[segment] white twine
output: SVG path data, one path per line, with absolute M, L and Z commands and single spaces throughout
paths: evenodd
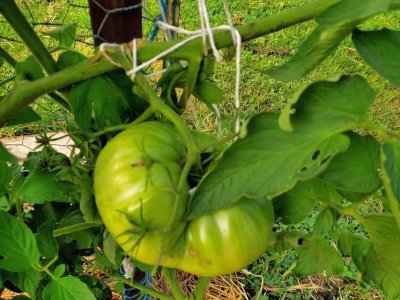
M 241 46 L 242 42 L 240 34 L 238 30 L 234 27 L 229 16 L 231 25 L 224 25 L 213 27 L 211 31 L 230 30 L 232 33 L 233 41 L 236 48 L 236 65 L 235 88 L 235 118 L 234 123 L 235 133 L 238 133 L 240 130 L 240 117 L 239 113 L 240 107 L 240 90 L 241 68 Z M 161 28 L 166 28 L 172 31 L 183 34 L 190 35 L 198 35 L 202 33 L 202 30 L 191 31 L 178 27 L 159 21 L 158 20 L 157 25 Z
M 150 65 L 168 55 L 172 53 L 184 45 L 195 39 L 199 37 L 199 35 L 195 35 L 181 42 L 176 44 L 170 48 L 154 57 L 150 60 L 141 64 L 134 69 L 129 70 L 127 73 L 128 77 L 143 69 L 150 66 Z
M 213 27 L 210 26 L 209 18 L 206 5 L 205 0 L 199 0 L 199 7 L 202 29 L 193 31 L 171 25 L 165 22 L 165 14 L 161 5 L 161 2 L 158 0 L 162 17 L 164 21 L 157 21 L 156 25 L 160 27 L 164 32 L 168 32 L 172 31 L 186 35 L 191 35 L 187 39 L 183 40 L 149 60 L 139 65 L 137 63 L 137 43 L 136 39 L 133 40 L 132 61 L 132 68 L 126 72 L 127 74 L 133 81 L 137 72 L 152 65 L 155 62 L 174 52 L 175 51 L 195 39 L 202 37 L 203 39 L 203 45 L 207 49 L 207 44 L 204 44 L 204 37 L 208 36 L 213 53 L 217 61 L 223 60 L 215 44 L 213 33 L 214 31 L 229 30 L 232 34 L 233 43 L 236 48 L 236 65 L 235 88 L 235 117 L 234 121 L 235 133 L 240 132 L 240 116 L 239 112 L 240 108 L 240 89 L 241 67 L 241 48 L 242 40 L 239 32 L 233 25 L 231 14 L 226 0 L 221 0 L 223 1 L 225 13 L 228 20 L 229 25 L 224 25 Z M 118 44 L 106 43 L 102 43 L 100 46 L 100 51 L 114 64 L 121 67 L 120 63 L 114 61 L 106 52 L 106 47 L 115 47 L 119 46 Z M 217 119 L 220 120 L 221 116 L 217 106 L 213 105 Z M 161 74 L 166 71 L 164 70 L 147 75 L 146 77 L 151 77 Z M 218 135 L 222 136 L 221 122 L 218 123 Z M 132 9 L 138 5 L 125 8 L 125 10 Z M 96 3 L 98 1 L 92 0 Z
M 107 47 L 115 48 L 120 46 L 119 44 L 113 43 L 104 42 L 100 44 L 99 49 L 100 53 L 101 53 L 113 64 L 117 66 L 122 68 L 122 66 L 119 62 L 112 59 L 113 58 L 109 56 L 106 50 Z
M 166 72 L 167 70 L 167 68 L 165 68 L 165 69 L 154 72 L 150 74 L 146 74 L 145 77 L 148 78 L 154 77 L 162 74 Z
M 129 74 L 132 81 L 134 81 L 137 71 L 134 71 L 137 69 L 137 39 L 135 38 L 132 43 L 133 44 L 132 53 L 132 70 L 135 70 L 130 74 Z
M 146 26 L 145 25 L 146 19 L 147 10 L 146 7 L 147 5 L 146 0 L 142 0 L 142 27 Z
M 218 62 L 222 61 L 223 59 L 216 46 L 212 31 L 212 28 L 210 24 L 209 17 L 205 0 L 200 0 L 198 1 L 200 16 L 202 27 L 203 45 L 207 50 L 207 42 L 205 36 L 205 31 L 207 31 L 207 33 L 213 53 L 213 54 Z

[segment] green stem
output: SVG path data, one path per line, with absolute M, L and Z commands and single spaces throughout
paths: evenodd
M 38 264 L 36 268 L 37 271 L 41 272 L 45 272 L 52 280 L 56 280 L 56 278 L 53 274 L 48 268 L 44 267 L 39 264 Z
M 88 229 L 96 227 L 103 225 L 99 223 L 78 223 L 80 224 L 76 224 L 68 226 L 62 228 L 56 229 L 53 231 L 53 235 L 54 237 L 58 237 L 64 235 L 72 233 L 79 231 Z
M 33 54 L 46 71 L 51 74 L 57 71 L 56 67 L 56 63 L 49 52 L 30 25 L 27 21 L 25 17 L 21 12 L 16 4 L 14 0 L 0 0 L 0 12 L 5 18 L 28 47 Z
M 46 265 L 41 268 L 43 269 L 47 269 L 51 267 L 58 259 L 58 255 L 56 255 L 53 259 L 49 261 Z
M 4 58 L 4 59 L 10 66 L 15 67 L 17 63 L 17 62 L 5 49 L 0 46 L 0 57 Z
M 194 297 L 195 300 L 201 300 L 205 298 L 206 294 L 210 279 L 209 277 L 199 277 L 196 287 L 193 293 Z
M 210 143 L 201 147 L 200 151 L 203 152 L 207 150 L 212 149 L 216 147 L 220 146 L 233 141 L 236 138 L 240 136 L 240 131 L 239 133 L 231 134 L 224 137 L 223 137 L 217 141 Z
M 140 284 L 127 279 L 122 276 L 118 274 L 111 274 L 106 272 L 106 270 L 103 270 L 108 277 L 113 280 L 120 281 L 121 281 L 126 284 L 141 291 L 142 293 L 147 294 L 161 300 L 176 300 L 174 297 L 166 295 L 151 288 L 144 286 Z
M 185 299 L 187 298 L 185 294 L 182 291 L 179 285 L 176 280 L 175 275 L 175 269 L 166 268 L 162 268 L 162 273 L 164 277 L 174 296 L 174 299 L 178 300 Z
M 18 217 L 22 222 L 24 221 L 23 214 L 22 205 L 20 199 L 18 195 L 17 194 L 14 198 L 16 209 Z
M 55 74 L 32 82 L 19 84 L 8 96 L 0 102 L 0 125 L 12 117 L 25 106 L 44 94 L 57 90 L 77 82 L 112 70 L 118 68 L 109 62 L 104 60 L 90 59 L 86 61 L 58 72 Z M 313 19 L 330 6 L 341 0 L 316 0 L 301 7 L 282 12 L 275 15 L 261 19 L 259 21 L 238 27 L 238 29 L 242 37 L 243 41 L 249 40 Z M 149 43 L 145 43 L 138 52 L 138 63 L 149 60 L 177 43 L 175 40 L 171 42 Z M 165 57 L 167 59 L 186 59 L 190 58 L 193 52 L 198 53 L 202 50 L 202 44 L 201 37 L 183 46 Z M 232 36 L 230 32 L 216 32 L 215 37 L 217 47 L 222 48 L 233 45 Z M 4 10 L 12 0 L 1 0 L 0 5 Z
M 151 106 L 154 111 L 160 113 L 171 122 L 173 123 L 176 129 L 183 139 L 187 147 L 187 161 L 183 170 L 178 187 L 179 192 L 185 185 L 187 175 L 192 165 L 198 162 L 200 151 L 194 138 L 190 130 L 187 126 L 182 118 L 170 107 L 161 100 L 150 85 L 145 77 L 141 73 L 137 73 L 135 79 L 135 81 L 141 89 L 144 94 L 148 99 Z
M 359 207 L 360 203 L 354 203 L 350 205 L 345 207 L 342 207 L 338 205 L 334 205 L 332 204 L 336 210 L 340 212 L 341 215 L 347 215 L 352 217 L 358 220 L 363 217 L 357 212 L 357 208 Z
M 154 113 L 152 108 L 150 107 L 149 107 L 137 118 L 132 122 L 128 124 L 124 124 L 113 126 L 111 126 L 95 133 L 91 134 L 90 135 L 90 139 L 94 139 L 100 136 L 111 132 L 120 131 L 124 130 L 135 124 L 138 124 L 148 119 Z
M 68 110 L 71 111 L 71 108 L 67 100 L 58 94 L 54 92 L 50 92 L 49 95 L 51 98 L 60 104 Z M 17 61 L 4 49 L 0 46 L 0 57 L 4 58 L 7 63 L 14 68 L 17 64 Z M 0 87 L 3 84 L 8 82 L 8 81 L 13 79 L 15 77 L 13 77 L 9 79 L 0 83 Z
M 388 200 L 391 212 L 395 218 L 396 221 L 399 229 L 400 229 L 400 210 L 399 201 L 393 191 L 391 179 L 385 168 L 384 163 L 386 159 L 387 159 L 383 153 L 382 154 L 382 173 L 381 177 L 385 190 Z
M 361 128 L 374 131 L 382 140 L 386 142 L 390 142 L 394 140 L 400 140 L 400 133 L 394 132 L 383 127 L 374 123 L 371 121 L 367 121 Z
M 49 76 L 33 81 L 26 81 L 22 82 L 9 92 L 9 93 L 0 103 L 0 126 L 4 124 L 5 121 L 12 118 L 24 107 L 32 102 L 37 98 L 52 91 L 57 90 L 83 80 L 115 69 L 115 67 L 110 62 L 103 60 L 94 64 L 90 59 L 84 62 L 73 66 Z

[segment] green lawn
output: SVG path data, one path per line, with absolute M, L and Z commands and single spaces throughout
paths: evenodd
M 382 78 L 365 63 L 357 53 L 349 38 L 327 59 L 317 68 L 306 77 L 298 81 L 286 83 L 277 81 L 267 76 L 266 71 L 287 61 L 315 26 L 316 22 L 307 22 L 247 43 L 242 48 L 241 113 L 243 121 L 255 114 L 264 111 L 279 111 L 298 90 L 316 80 L 334 79 L 343 74 L 359 74 L 366 78 L 376 91 L 377 98 L 371 114 L 371 118 L 393 130 L 400 130 L 400 89 Z M 322 277 L 308 278 L 300 281 L 291 274 L 290 270 L 295 258 L 294 252 L 288 251 L 282 254 L 266 254 L 248 269 L 254 274 L 264 276 L 265 285 L 270 287 L 269 297 L 259 299 L 306 299 L 311 297 L 312 291 L 308 288 L 312 283 L 325 288 L 313 295 L 322 299 L 369 299 L 382 296 L 369 286 L 360 286 L 356 284 L 356 270 L 352 264 L 347 265 L 346 274 L 348 278 L 344 280 L 329 280 Z M 89 33 L 90 21 L 86 9 L 70 6 L 66 0 L 50 1 L 19 0 L 22 9 L 30 22 L 68 23 L 77 21 L 79 41 L 73 46 L 86 55 L 93 54 L 93 49 L 83 42 L 91 42 L 82 36 Z M 230 0 L 233 21 L 237 25 L 244 24 L 308 2 L 304 0 Z M 44 118 L 39 124 L 31 124 L 27 126 L 0 129 L 0 136 L 19 134 L 26 132 L 36 132 L 46 127 L 53 130 L 62 128 L 71 118 L 67 112 L 45 98 L 32 105 Z M 235 73 L 235 61 L 218 63 L 214 77 L 216 81 L 226 94 L 226 102 L 222 108 L 224 124 L 229 124 L 233 117 Z M 0 18 L 0 44 L 17 60 L 23 60 L 29 53 L 18 40 L 6 22 Z M 215 130 L 215 117 L 201 104 L 194 101 L 189 112 L 185 116 L 194 127 L 201 130 Z M 181 15 L 181 25 L 188 29 L 199 29 L 197 1 L 183 0 Z M 383 15 L 379 15 L 362 25 L 363 29 L 377 29 L 385 27 L 399 30 L 400 11 Z M 209 13 L 213 25 L 225 24 L 226 20 L 221 1 L 209 0 Z M 245 275 L 244 285 L 255 295 L 261 285 L 260 277 Z M 337 225 L 339 231 L 343 228 L 350 228 L 354 231 L 362 233 L 363 229 L 354 221 L 350 219 Z M 37 25 L 35 28 L 50 49 L 54 46 L 54 41 L 40 33 L 50 30 L 54 27 Z M 5 63 L 0 70 L 0 83 L 13 75 L 13 70 Z M 155 18 L 157 9 L 154 3 L 149 3 L 148 18 Z M 312 216 L 301 225 L 306 229 L 311 227 L 316 218 Z M 10 84 L 4 84 L 0 89 L 0 96 L 10 88 Z M 146 36 L 151 29 L 151 23 L 147 23 L 145 30 Z M 365 209 L 378 209 L 371 202 Z M 75 4 L 86 5 L 86 1 L 76 0 Z

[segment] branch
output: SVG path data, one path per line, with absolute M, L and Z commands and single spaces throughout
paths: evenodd
M 56 64 L 54 60 L 49 52 L 30 25 L 27 21 L 25 17 L 21 12 L 16 4 L 13 0 L 0 0 L 0 12 L 5 18 L 28 47 L 33 54 L 46 71 L 50 74 L 56 72 Z
M 44 78 L 31 82 L 25 82 L 17 85 L 0 103 L 0 125 L 14 116 L 25 106 L 34 101 L 38 97 L 50 92 L 83 80 L 112 70 L 118 68 L 105 60 L 88 59 L 88 60 Z M 315 18 L 330 6 L 341 0 L 317 0 L 298 8 L 289 10 L 272 16 L 261 19 L 256 22 L 238 27 L 240 33 L 243 41 L 250 40 Z M 140 63 L 151 59 L 177 43 L 175 40 L 170 42 L 150 43 L 145 43 L 138 52 L 137 56 Z M 193 52 L 202 51 L 202 40 L 200 38 L 190 42 L 174 52 L 166 56 L 167 59 L 175 59 L 188 60 Z M 225 48 L 233 45 L 232 35 L 229 31 L 215 33 L 215 40 L 218 48 Z M 5 2 L 13 2 L 10 0 L 0 0 L 0 12 Z
M 4 59 L 10 66 L 15 67 L 17 63 L 17 61 L 10 55 L 9 54 L 5 49 L 0 46 L 0 57 L 4 58 Z

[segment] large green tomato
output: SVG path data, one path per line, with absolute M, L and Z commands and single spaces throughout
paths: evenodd
M 239 270 L 256 259 L 264 252 L 271 240 L 274 216 L 271 201 L 264 199 L 253 199 L 243 198 L 232 206 L 210 213 L 189 221 L 184 219 L 188 204 L 189 195 L 187 185 L 178 194 L 177 187 L 185 154 L 185 148 L 178 134 L 170 124 L 154 121 L 133 126 L 118 135 L 108 143 L 99 156 L 95 168 L 94 182 L 96 203 L 105 225 L 117 242 L 128 255 L 144 263 L 180 269 L 200 276 L 213 276 L 230 273 Z

